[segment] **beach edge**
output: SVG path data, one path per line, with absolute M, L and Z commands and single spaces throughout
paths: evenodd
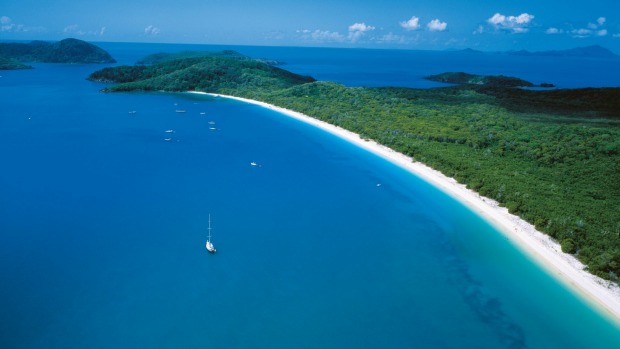
M 620 287 L 612 282 L 601 278 L 587 272 L 584 265 L 573 256 L 562 252 L 559 244 L 547 235 L 539 231 L 531 224 L 517 216 L 510 213 L 496 201 L 482 196 L 450 177 L 390 148 L 370 140 L 363 139 L 358 134 L 298 112 L 256 100 L 228 95 L 194 91 L 186 91 L 190 93 L 225 98 L 256 105 L 269 109 L 321 129 L 385 159 L 422 179 L 466 206 L 492 225 L 518 248 L 554 277 L 613 323 L 620 329 Z

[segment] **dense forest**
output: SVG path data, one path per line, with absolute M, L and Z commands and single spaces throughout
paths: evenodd
M 266 92 L 276 91 L 296 85 L 316 81 L 312 78 L 295 74 L 263 62 L 251 59 L 241 59 L 239 54 L 229 51 L 225 56 L 213 55 L 171 60 L 163 59 L 160 63 L 149 65 L 123 66 L 103 69 L 90 75 L 89 80 L 109 82 L 121 82 L 121 84 L 106 88 L 106 92 L 130 91 L 134 90 L 153 91 L 161 90 L 170 91 L 187 91 L 191 90 L 202 91 L 236 91 L 241 85 L 245 89 Z
M 495 87 L 535 87 L 533 83 L 515 77 L 499 76 L 487 76 L 470 74 L 462 72 L 446 72 L 440 74 L 428 76 L 426 79 L 439 82 L 454 84 L 468 84 L 483 85 Z M 548 84 L 545 84 L 545 87 L 553 87 Z
M 15 59 L 8 57 L 0 55 L 0 70 L 9 70 L 28 69 L 32 69 L 32 67 L 22 63 Z
M 92 44 L 76 39 L 65 39 L 58 42 L 33 41 L 29 43 L 19 43 L 15 42 L 7 43 L 0 43 L 0 56 L 6 60 L 10 60 L 12 69 L 27 69 L 31 67 L 19 63 L 22 62 L 57 63 L 115 63 L 116 61 L 112 58 L 108 52 Z
M 350 88 L 336 83 L 315 81 L 260 62 L 222 57 L 195 57 L 175 60 L 167 60 L 147 66 L 109 68 L 92 74 L 92 80 L 120 82 L 104 91 L 158 90 L 169 91 L 194 90 L 227 94 L 259 100 L 297 111 L 350 130 L 414 158 L 456 179 L 482 195 L 494 199 L 559 242 L 565 252 L 576 255 L 592 273 L 617 282 L 620 272 L 620 88 L 534 91 L 495 85 L 471 84 L 431 89 L 389 88 Z

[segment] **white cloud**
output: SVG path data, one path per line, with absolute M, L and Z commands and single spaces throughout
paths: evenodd
M 412 30 L 416 30 L 420 28 L 419 19 L 418 17 L 414 16 L 413 16 L 407 21 L 400 22 L 400 26 L 406 30 L 410 31 Z
M 516 27 L 512 29 L 512 32 L 518 34 L 522 33 L 526 33 L 530 31 L 529 30 L 528 28 Z
M 74 25 L 70 25 L 64 28 L 63 31 L 64 34 L 72 34 L 78 32 L 79 28 L 77 24 L 72 24 Z
M 599 17 L 596 21 L 596 23 L 588 23 L 587 27 L 590 29 L 595 30 L 604 25 L 606 21 L 606 18 L 604 17 Z
M 586 38 L 596 36 L 600 37 L 604 37 L 610 35 L 609 30 L 604 28 L 607 21 L 605 17 L 600 17 L 594 21 L 590 22 L 586 25 L 582 27 L 575 25 L 568 24 L 566 28 L 549 27 L 545 32 L 547 34 L 567 34 L 575 38 Z
M 325 41 L 330 42 L 340 42 L 344 41 L 344 36 L 337 32 L 323 31 L 319 30 L 315 30 L 315 31 L 311 33 L 311 37 L 314 41 L 325 42 Z
M 407 40 L 404 36 L 400 35 L 394 34 L 391 32 L 387 34 L 386 34 L 376 40 L 380 43 L 388 43 L 386 44 L 392 43 L 396 43 L 403 44 L 407 42 Z
M 12 31 L 15 27 L 15 26 L 12 22 L 11 18 L 10 18 L 6 16 L 2 16 L 1 18 L 0 16 L 0 31 Z
M 582 35 L 588 35 L 592 33 L 593 32 L 589 29 L 581 28 L 583 29 L 576 29 L 572 31 L 573 34 Z
M 499 14 L 501 13 L 497 13 L 487 20 L 490 24 L 499 25 L 505 22 L 506 20 L 506 16 Z
M 348 36 L 335 31 L 323 30 L 314 30 L 314 31 L 307 29 L 297 30 L 296 32 L 301 35 L 301 39 L 319 43 L 330 43 L 355 42 L 362 38 L 367 33 L 376 29 L 375 27 L 362 22 L 360 23 L 354 23 L 348 27 Z
M 345 42 L 345 36 L 339 33 L 326 30 L 314 30 L 314 31 L 307 29 L 297 30 L 297 33 L 301 34 L 301 38 L 304 40 L 320 43 L 339 42 Z
M 523 13 L 517 16 L 507 16 L 497 13 L 487 20 L 487 22 L 495 27 L 496 29 L 505 30 L 515 33 L 524 33 L 529 31 L 528 26 L 535 16 L 531 15 L 527 13 Z
M 616 38 L 620 38 L 620 33 L 616 33 L 618 34 L 613 34 L 613 37 Z
M 364 34 L 366 32 L 370 31 L 375 30 L 375 27 L 367 25 L 366 24 L 362 22 L 363 23 L 355 23 L 348 28 L 349 32 L 348 38 L 351 42 L 355 42 L 361 38 Z
M 606 36 L 609 34 L 607 29 L 600 28 L 605 25 L 606 21 L 606 17 L 599 17 L 595 22 L 591 22 L 587 24 L 586 28 L 582 28 L 570 30 L 570 34 L 574 37 L 579 38 L 584 38 L 589 37 L 595 35 L 601 37 Z
M 7 16 L 0 16 L 0 32 L 26 33 L 42 33 L 47 31 L 47 29 L 43 27 L 39 26 L 29 26 L 21 24 L 15 24 L 11 18 Z
M 590 36 L 592 34 L 592 30 L 588 29 L 582 28 L 580 29 L 575 29 L 571 31 L 574 37 L 583 38 Z
M 362 32 L 371 31 L 375 29 L 375 27 L 366 25 L 366 24 L 362 22 L 363 23 L 354 23 L 353 25 L 349 26 L 348 30 L 351 32 L 353 32 L 357 31 Z
M 481 25 L 480 24 L 476 30 L 473 30 L 475 31 L 471 34 L 480 34 L 484 33 L 485 29 L 484 26 Z
M 156 35 L 160 33 L 160 29 L 156 27 L 152 26 L 154 25 L 149 25 L 144 29 L 144 33 L 147 35 Z
M 447 29 L 447 24 L 446 22 L 442 22 L 438 19 L 434 19 L 427 24 L 427 28 L 431 31 L 443 31 Z
M 67 26 L 63 29 L 63 33 L 67 35 L 86 36 L 103 36 L 106 30 L 106 26 L 99 29 L 86 31 L 79 28 L 78 24 L 74 24 L 72 25 Z

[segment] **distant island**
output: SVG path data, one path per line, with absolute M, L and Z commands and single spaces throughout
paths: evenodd
M 597 45 L 576 48 L 564 50 L 554 50 L 546 51 L 530 52 L 525 50 L 506 52 L 510 55 L 521 56 L 537 56 L 560 57 L 578 57 L 603 58 L 607 58 L 620 57 L 611 51 L 601 46 Z
M 562 50 L 535 51 L 533 52 L 525 50 L 513 51 L 486 52 L 469 48 L 457 51 L 456 52 L 471 54 L 497 54 L 517 56 L 529 56 L 552 57 L 564 57 L 587 58 L 616 58 L 620 57 L 613 52 L 599 45 L 592 45 L 590 46 L 580 47 Z
M 281 65 L 285 64 L 284 62 L 275 60 L 260 58 L 251 58 L 232 50 L 225 50 L 220 52 L 204 51 L 182 51 L 174 53 L 158 53 L 149 55 L 136 62 L 137 65 L 151 65 L 174 60 L 189 58 L 216 57 L 220 57 L 239 60 L 251 60 L 266 63 L 270 65 Z
M 440 74 L 438 79 L 474 82 L 480 79 L 491 83 L 469 83 L 432 89 L 394 88 L 353 88 L 296 74 L 228 51 L 207 56 L 155 61 L 150 65 L 123 66 L 103 69 L 92 74 L 88 79 L 116 84 L 102 89 L 107 92 L 130 91 L 200 91 L 241 97 L 264 102 L 295 111 L 346 129 L 411 157 L 455 179 L 481 195 L 493 199 L 559 242 L 564 252 L 573 254 L 585 264 L 591 273 L 613 281 L 620 281 L 620 228 L 617 214 L 620 209 L 620 88 L 557 89 L 540 91 L 516 88 L 512 85 L 522 86 L 523 80 L 515 78 L 486 78 L 464 73 Z
M 500 75 L 498 76 L 491 76 L 477 75 L 460 72 L 448 72 L 426 77 L 424 78 L 431 81 L 461 85 L 466 84 L 480 85 L 494 87 L 502 87 L 506 88 L 515 87 L 554 87 L 552 84 L 544 83 L 540 85 L 536 85 L 528 81 L 514 77 L 509 77 Z
M 182 52 L 175 54 L 165 54 L 161 53 L 148 56 L 138 61 L 139 65 L 108 68 L 98 71 L 90 75 L 89 79 L 94 81 L 123 83 L 105 89 L 106 92 L 141 90 L 147 91 L 160 90 L 186 91 L 190 90 L 211 91 L 216 90 L 222 92 L 233 91 L 242 86 L 248 86 L 257 91 L 272 91 L 287 88 L 295 85 L 316 81 L 310 77 L 298 75 L 268 64 L 260 60 L 252 59 L 234 51 L 223 51 L 210 53 Z
M 89 64 L 114 63 L 116 62 L 109 53 L 99 47 L 81 40 L 68 38 L 57 42 L 34 41 L 27 43 L 0 43 L 0 69 L 26 69 L 33 68 L 23 63 L 76 63 Z

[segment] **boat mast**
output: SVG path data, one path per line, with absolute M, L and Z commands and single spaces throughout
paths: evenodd
M 206 241 L 210 242 L 211 225 L 211 223 L 210 215 L 209 213 L 208 224 L 208 240 Z

